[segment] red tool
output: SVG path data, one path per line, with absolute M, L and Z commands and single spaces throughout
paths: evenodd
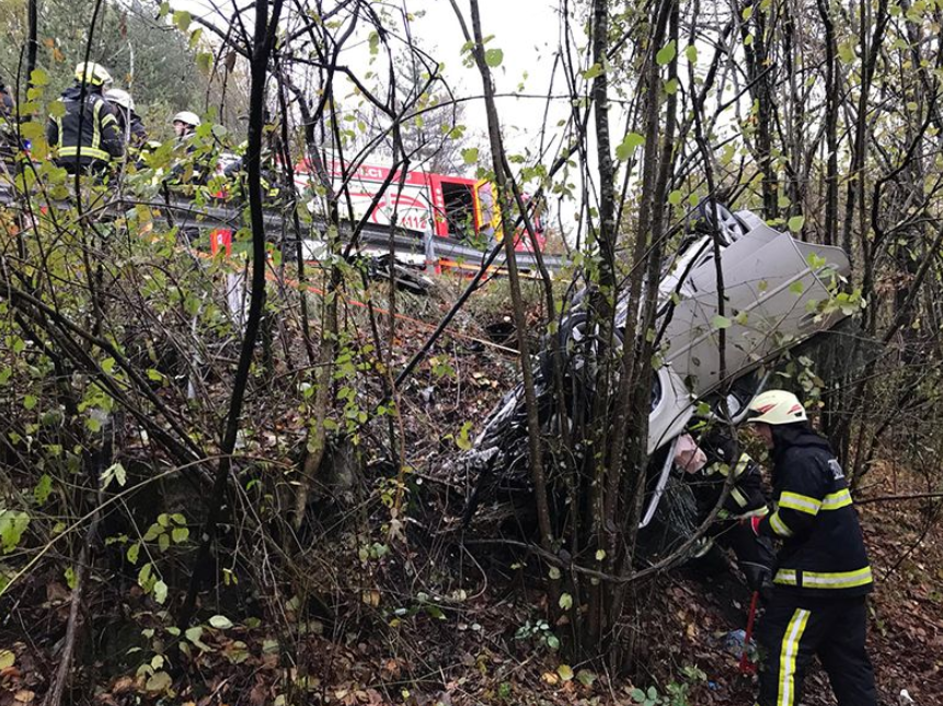
M 754 591 L 752 596 L 747 625 L 745 633 L 743 649 L 741 656 L 739 667 L 742 674 L 748 675 L 756 672 L 756 665 L 750 661 L 748 654 L 749 646 L 751 641 L 759 595 L 759 591 Z

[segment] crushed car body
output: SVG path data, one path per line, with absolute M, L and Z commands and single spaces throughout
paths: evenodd
M 648 440 L 650 482 L 640 527 L 648 526 L 654 516 L 671 474 L 677 442 L 693 418 L 700 402 L 707 401 L 718 416 L 722 407 L 736 425 L 766 379 L 757 372 L 765 363 L 835 325 L 843 316 L 840 311 L 824 314 L 820 305 L 829 300 L 836 286 L 850 271 L 849 259 L 840 248 L 805 243 L 772 228 L 750 211 L 731 213 L 720 205 L 701 206 L 699 226 L 686 238 L 665 271 L 660 284 L 656 330 L 660 332 L 662 364 L 654 374 Z M 526 412 L 522 385 L 518 385 L 493 409 L 467 458 L 468 466 L 482 476 L 516 477 L 518 486 L 528 487 Z M 557 334 L 564 361 L 565 408 L 571 416 L 594 395 L 594 355 L 597 350 L 584 304 L 586 293 L 577 295 Z M 551 350 L 546 338 L 534 365 L 539 417 L 544 435 L 551 435 L 570 420 L 560 420 L 553 394 Z M 714 237 L 718 237 L 724 302 L 724 315 L 720 315 Z M 465 519 L 469 519 L 480 499 L 480 481 L 470 497 Z M 623 301 L 617 309 L 617 333 L 624 331 L 627 307 Z M 719 330 L 726 330 L 725 371 L 721 370 Z M 726 390 L 724 403 L 720 405 L 720 390 Z

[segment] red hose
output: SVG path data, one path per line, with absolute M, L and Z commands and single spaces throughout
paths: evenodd
M 745 635 L 743 649 L 741 656 L 739 667 L 742 674 L 753 674 L 756 670 L 756 665 L 749 660 L 748 653 L 749 645 L 751 641 L 759 595 L 759 591 L 754 591 L 752 596 Z

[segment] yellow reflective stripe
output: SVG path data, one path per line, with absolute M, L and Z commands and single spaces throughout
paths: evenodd
M 779 516 L 779 512 L 777 511 L 770 515 L 769 519 L 771 527 L 776 534 L 783 537 L 792 537 L 793 533 Z
M 797 608 L 788 624 L 782 642 L 780 654 L 778 692 L 776 706 L 792 706 L 795 702 L 795 683 L 796 663 L 801 639 L 808 622 L 810 611 Z
M 748 454 L 744 453 L 740 457 L 734 468 L 734 478 L 739 477 L 746 469 L 752 459 Z M 729 474 L 730 466 L 724 463 L 716 463 L 712 468 L 712 472 L 717 472 L 726 477 Z
M 801 585 L 798 579 L 798 571 L 791 569 L 779 569 L 774 578 L 774 584 L 793 586 L 800 586 L 804 588 L 839 589 L 851 588 L 863 586 L 873 582 L 872 569 L 868 566 L 862 569 L 845 572 L 833 572 L 827 573 L 802 571 L 801 576 Z
M 802 572 L 802 587 L 823 588 L 851 588 L 866 585 L 873 581 L 871 567 L 869 566 L 855 571 L 826 573 L 810 572 Z
M 101 101 L 96 101 L 93 110 L 93 135 L 91 147 L 94 149 L 99 149 L 101 142 L 101 126 L 100 113 L 103 102 Z M 81 141 L 81 134 L 79 138 Z
M 735 487 L 731 489 L 731 496 L 738 506 L 742 508 L 747 506 L 748 500 L 744 495 L 738 488 Z
M 768 514 L 768 508 L 764 506 L 762 507 L 748 511 L 731 515 L 728 512 L 728 515 L 739 519 L 755 517 L 759 517 L 762 518 Z
M 114 115 L 108 114 L 103 118 L 101 122 L 102 126 L 105 126 L 111 123 L 117 123 L 117 119 Z
M 86 146 L 82 146 L 80 154 L 81 157 L 87 157 L 93 159 L 110 160 L 110 156 L 106 151 Z M 79 155 L 79 146 L 67 146 L 58 148 L 58 157 L 71 157 Z
M 779 498 L 779 508 L 787 508 L 815 516 L 818 512 L 822 505 L 822 501 L 812 497 L 803 495 L 796 493 L 784 491 Z
M 822 503 L 822 510 L 835 510 L 852 505 L 852 499 L 848 488 L 826 495 Z

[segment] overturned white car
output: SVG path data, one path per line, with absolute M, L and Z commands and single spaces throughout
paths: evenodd
M 648 495 L 640 526 L 646 527 L 654 516 L 671 474 L 677 441 L 691 421 L 699 403 L 707 401 L 717 415 L 722 407 L 738 424 L 751 398 L 761 390 L 765 379 L 756 373 L 765 363 L 835 325 L 842 317 L 840 310 L 825 314 L 821 305 L 833 296 L 836 286 L 850 270 L 848 258 L 840 248 L 805 243 L 772 228 L 750 211 L 731 213 L 719 205 L 702 206 L 697 228 L 688 236 L 661 279 L 657 325 L 664 362 L 655 373 L 649 422 L 648 450 L 650 457 Z M 529 490 L 523 386 L 519 386 L 507 394 L 489 418 L 467 459 L 480 475 L 466 507 L 466 522 L 478 506 L 483 486 L 503 486 L 507 490 Z M 558 332 L 564 363 L 565 408 L 572 419 L 594 394 L 592 372 L 596 347 L 579 295 Z M 571 420 L 561 420 L 553 396 L 551 355 L 547 345 L 538 356 L 535 371 L 540 421 L 545 434 L 552 434 Z M 725 316 L 720 316 L 713 237 L 719 234 Z M 720 380 L 719 329 L 726 330 L 726 380 Z M 619 331 L 625 328 L 624 306 L 616 322 Z M 720 404 L 720 390 L 727 390 L 725 405 Z

